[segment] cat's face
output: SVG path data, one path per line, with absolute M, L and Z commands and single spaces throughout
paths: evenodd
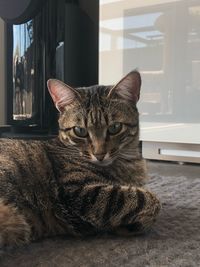
M 94 86 L 83 88 L 78 88 L 74 89 L 60 81 L 52 79 L 48 81 L 48 85 L 49 91 L 56 106 L 60 113 L 59 124 L 60 129 L 59 134 L 60 140 L 66 145 L 72 146 L 83 158 L 96 164 L 104 166 L 112 163 L 118 158 L 130 159 L 135 157 L 136 149 L 138 145 L 139 134 L 138 115 L 136 104 L 139 98 L 141 82 L 140 74 L 135 70 L 123 78 L 119 83 L 114 86 Z

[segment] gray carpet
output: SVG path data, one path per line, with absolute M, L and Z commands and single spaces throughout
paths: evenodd
M 151 177 L 148 186 L 152 191 L 156 192 L 162 202 L 163 207 L 158 219 L 151 232 L 146 235 L 132 238 L 113 237 L 113 236 L 93 238 L 81 240 L 59 238 L 46 240 L 32 244 L 25 248 L 21 248 L 15 251 L 11 251 L 1 257 L 0 267 L 22 267 L 39 266 L 43 267 L 50 266 L 55 267 L 70 266 L 103 266 L 107 266 L 154 267 L 158 266 L 163 267 L 167 266 L 196 267 L 200 266 L 200 165 L 189 166 L 187 165 L 182 166 L 173 164 L 161 163 L 149 163 L 149 173 Z

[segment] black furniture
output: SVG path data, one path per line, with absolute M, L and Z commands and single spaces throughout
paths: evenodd
M 56 133 L 57 129 L 57 114 L 47 90 L 46 81 L 50 78 L 57 78 L 62 80 L 72 86 L 87 86 L 98 83 L 98 42 L 99 0 L 82 0 L 76 1 L 58 0 L 0 0 L 0 15 L 6 23 L 6 35 L 5 37 L 7 50 L 6 71 L 7 113 L 7 124 L 11 125 L 13 135 L 16 134 L 44 135 Z

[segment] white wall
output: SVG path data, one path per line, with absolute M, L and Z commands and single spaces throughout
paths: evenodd
M 0 126 L 3 125 L 5 125 L 6 118 L 5 117 L 5 107 L 6 109 L 5 102 L 5 66 L 5 51 L 4 36 L 4 32 L 5 28 L 4 27 L 4 23 L 2 19 L 0 19 Z

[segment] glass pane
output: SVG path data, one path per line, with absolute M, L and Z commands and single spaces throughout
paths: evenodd
M 157 138 L 160 134 L 159 142 L 163 138 L 168 141 L 178 140 L 183 133 L 187 136 L 180 141 L 188 142 L 194 137 L 195 142 L 200 143 L 200 135 L 195 132 L 200 129 L 200 109 L 199 105 L 200 99 L 200 0 L 195 1 L 173 0 L 149 0 L 131 1 L 127 0 L 121 1 L 100 1 L 100 71 L 99 76 L 101 84 L 113 84 L 130 71 L 136 68 L 138 68 L 142 76 L 142 86 L 141 97 L 138 105 L 141 116 L 141 135 L 143 139 L 151 135 Z M 165 134 L 167 129 L 167 137 Z
M 33 24 L 33 20 L 26 23 L 19 25 L 13 25 L 13 91 L 13 120 L 22 120 L 31 118 L 33 113 L 34 89 L 34 78 L 35 74 L 34 63 L 34 43 Z

